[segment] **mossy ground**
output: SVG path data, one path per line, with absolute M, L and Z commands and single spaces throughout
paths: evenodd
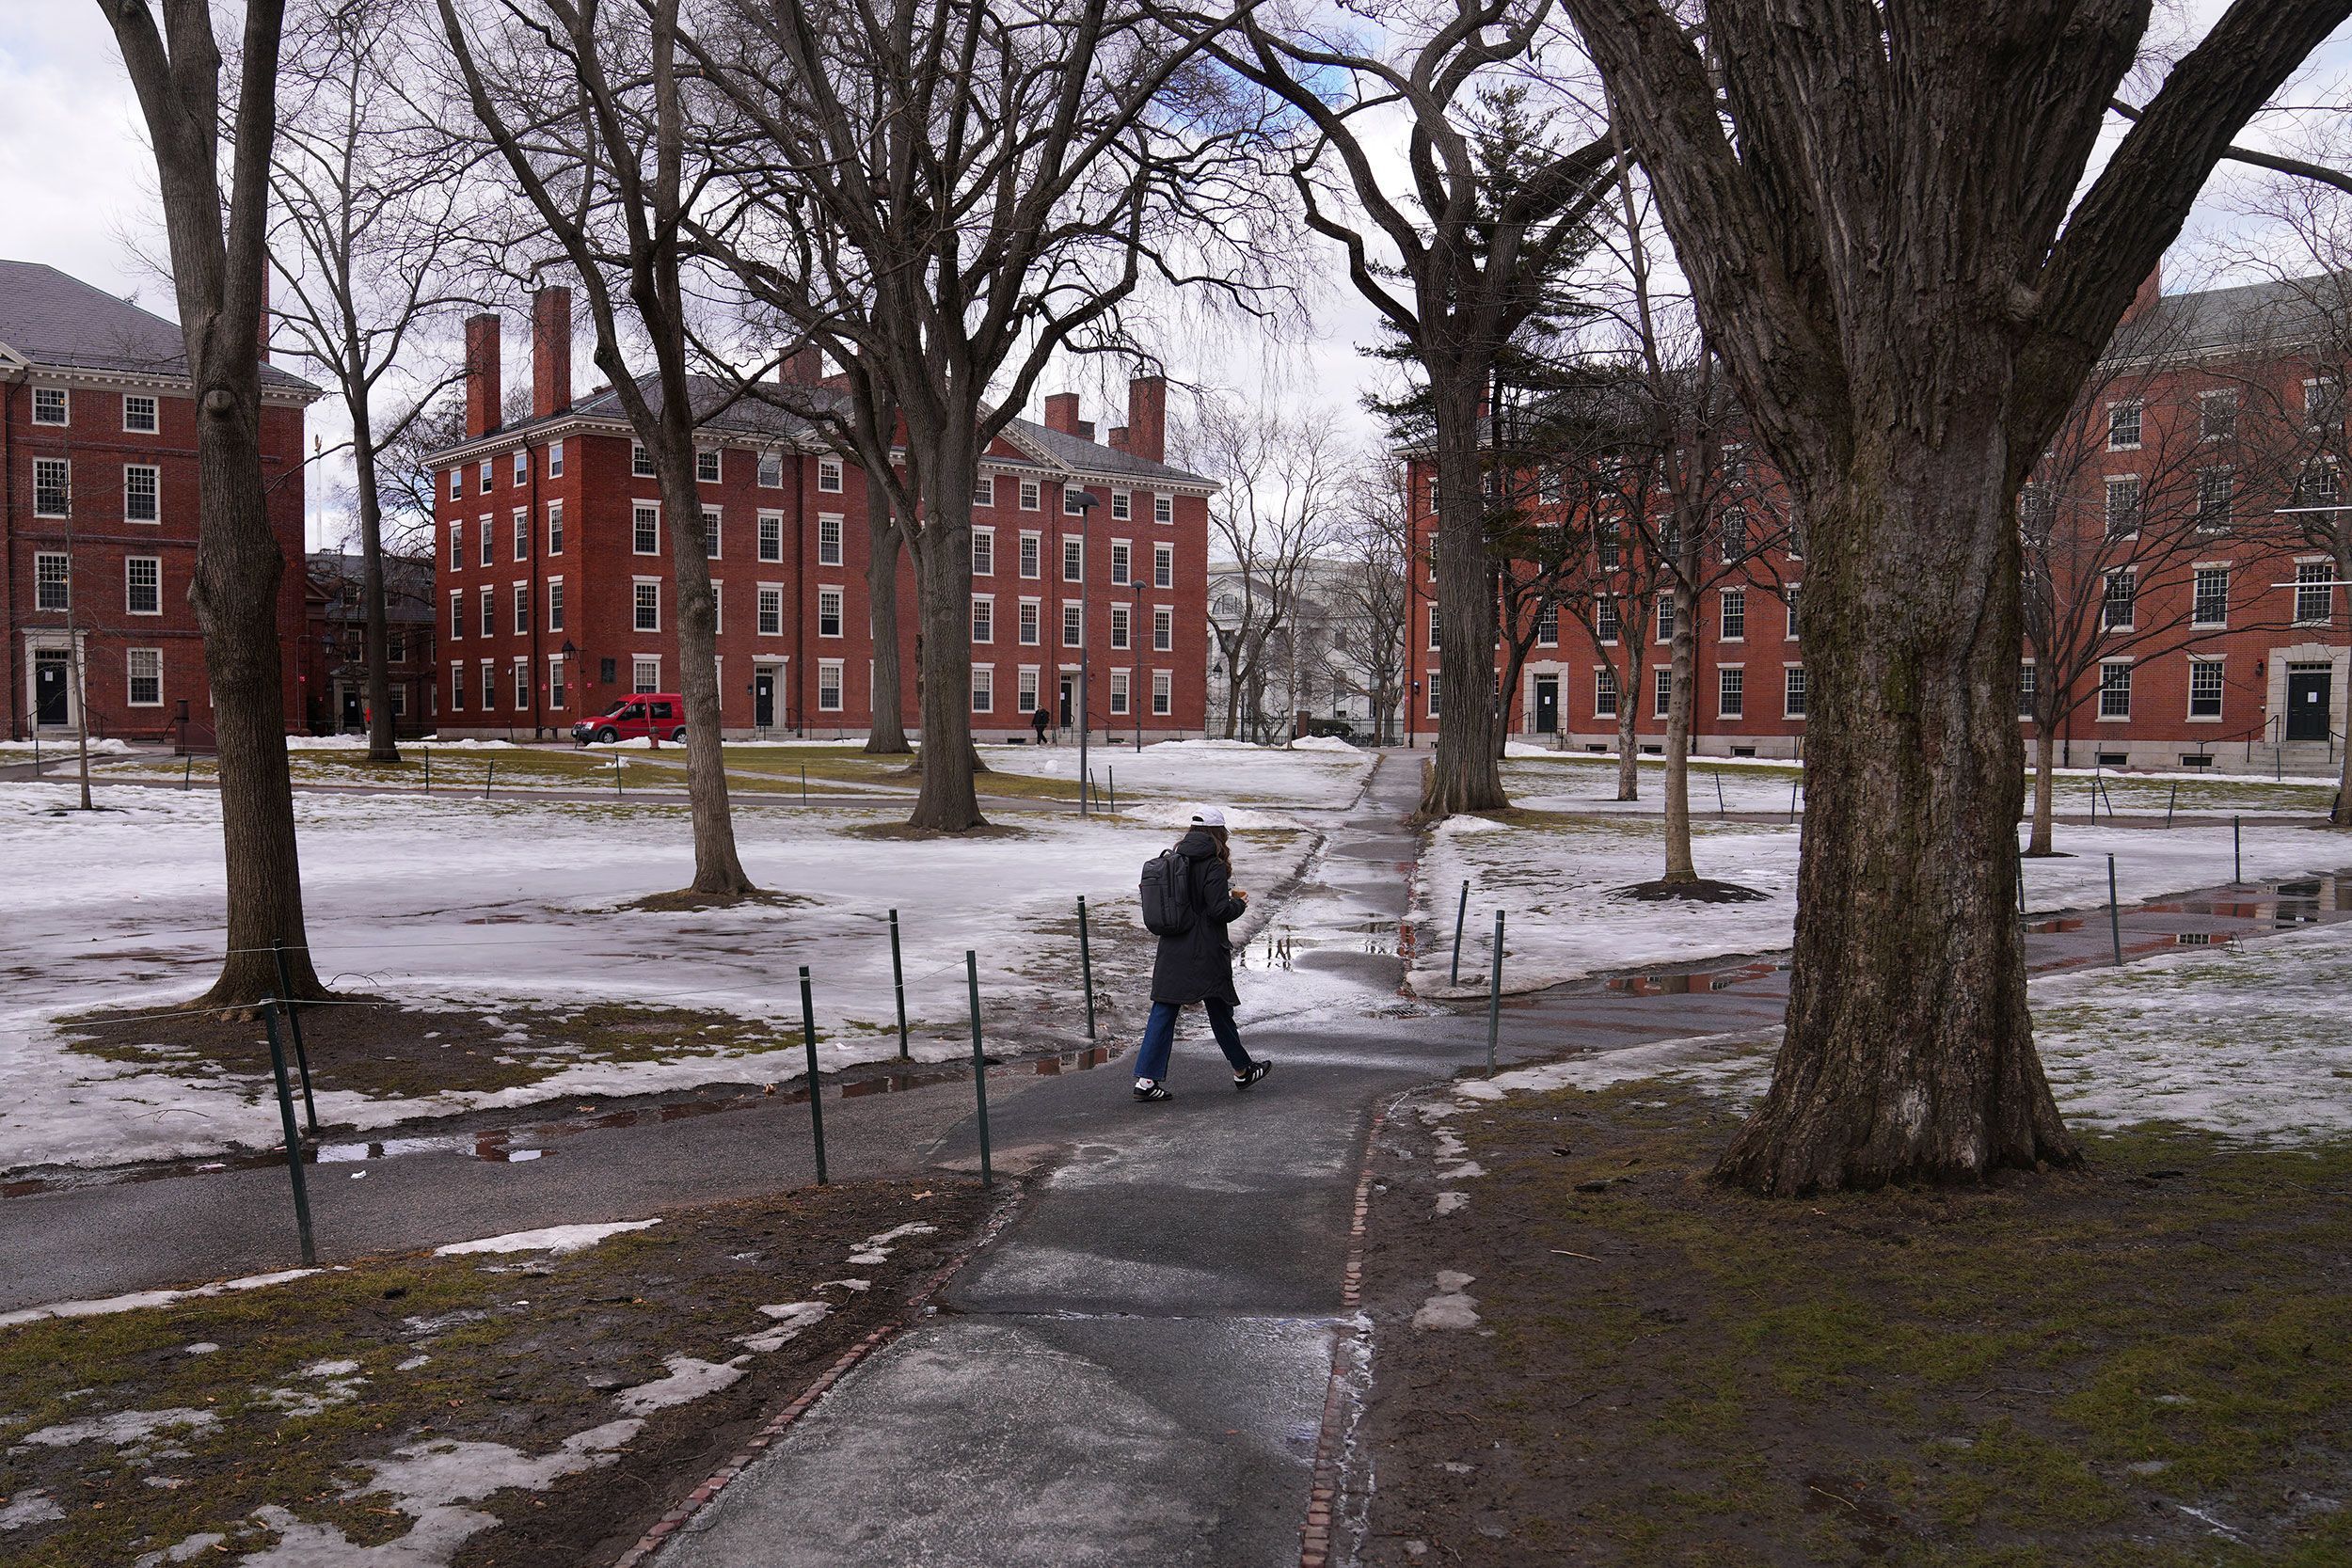
M 501 1522 L 461 1547 L 455 1564 L 546 1568 L 606 1560 L 700 1481 L 765 1413 L 781 1406 L 848 1345 L 901 1309 L 909 1291 L 961 1243 L 984 1209 L 976 1184 L 850 1184 L 688 1211 L 571 1256 L 531 1254 L 380 1259 L 275 1287 L 95 1318 L 42 1321 L 0 1331 L 0 1498 L 40 1491 L 64 1516 L 0 1535 L 0 1563 L 11 1568 L 115 1568 L 203 1532 L 221 1532 L 240 1553 L 274 1538 L 252 1514 L 267 1503 L 341 1528 L 357 1544 L 397 1540 L 415 1522 L 384 1494 L 364 1492 L 365 1461 L 421 1441 L 496 1443 L 533 1455 L 551 1451 L 567 1436 L 619 1418 L 612 1391 L 661 1377 L 669 1355 L 722 1362 L 745 1354 L 736 1337 L 771 1325 L 758 1306 L 821 1298 L 834 1313 L 776 1352 L 749 1356 L 741 1383 L 652 1417 L 611 1465 L 570 1476 L 546 1491 L 501 1490 L 479 1504 Z M 23 1441 L 42 1429 L 118 1411 L 201 1410 L 214 1422 L 120 1449 L 99 1440 L 51 1448 Z M 857 1242 L 912 1219 L 937 1229 L 899 1240 L 886 1264 L 845 1265 Z M 356 1361 L 340 1394 L 306 1368 Z M 820 1287 L 848 1273 L 871 1281 L 865 1292 Z M 315 1410 L 275 1391 L 326 1393 Z
M 2257 1153 L 2176 1129 L 2144 1127 L 2090 1140 L 2088 1172 L 2009 1180 L 1988 1190 L 1897 1192 L 1768 1203 L 1705 1180 L 1735 1122 L 1717 1102 L 1679 1085 L 1646 1081 L 1605 1091 L 1521 1096 L 1451 1119 L 1484 1178 L 1439 1182 L 1423 1130 L 1406 1114 L 1378 1168 L 1368 1283 L 1377 1330 L 1368 1436 L 1376 1475 L 1368 1562 L 1482 1563 L 2040 1565 L 2324 1564 L 2352 1560 L 2352 1147 Z M 1406 1324 L 1443 1268 L 1464 1272 L 1483 1323 L 1473 1332 L 1414 1331 Z M 1468 1207 L 1436 1218 L 1440 1188 L 1468 1194 Z

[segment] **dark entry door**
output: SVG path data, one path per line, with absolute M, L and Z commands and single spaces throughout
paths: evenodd
M 346 731 L 357 730 L 365 726 L 361 690 L 357 686 L 345 682 L 342 687 L 342 705 L 341 727 Z
M 1076 689 L 1076 676 L 1072 673 L 1064 673 L 1060 676 L 1059 696 L 1059 725 L 1065 729 L 1073 727 Z
M 764 729 L 773 725 L 774 691 L 775 675 L 772 671 L 760 671 L 755 673 L 754 687 L 755 726 Z
M 1534 677 L 1534 726 L 1535 733 L 1547 735 L 1557 734 L 1559 727 L 1559 678 L 1555 675 L 1539 674 Z
M 2289 670 L 2286 687 L 2287 710 L 2284 738 L 2289 741 L 2324 741 L 2329 737 L 2330 724 L 2332 671 L 2327 670 Z
M 37 651 L 35 674 L 36 721 L 40 726 L 62 727 L 71 722 L 69 696 L 70 657 L 66 652 Z

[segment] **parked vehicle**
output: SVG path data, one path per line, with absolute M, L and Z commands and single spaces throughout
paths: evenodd
M 640 693 L 620 700 L 603 714 L 584 720 L 572 727 L 572 737 L 580 744 L 648 737 L 680 743 L 686 738 L 683 697 L 677 694 Z

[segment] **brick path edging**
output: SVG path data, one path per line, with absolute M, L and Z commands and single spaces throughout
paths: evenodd
M 1389 1111 L 1385 1105 L 1375 1105 L 1368 1126 L 1355 1197 L 1341 1293 L 1343 1317 L 1335 1335 L 1325 1407 L 1312 1465 L 1309 1503 L 1300 1529 L 1300 1568 L 1328 1568 L 1333 1544 L 1333 1517 L 1342 1489 L 1341 1461 L 1350 1422 L 1346 1386 L 1349 1367 L 1368 1355 L 1371 1325 L 1361 1313 L 1361 1280 L 1375 1144 Z
M 936 1270 L 910 1295 L 901 1310 L 850 1347 L 683 1500 L 666 1513 L 612 1564 L 612 1568 L 641 1568 L 670 1535 L 681 1528 L 770 1448 L 848 1372 L 918 1317 L 923 1307 L 1011 1221 L 1023 1195 L 1017 1184 L 967 1243 Z

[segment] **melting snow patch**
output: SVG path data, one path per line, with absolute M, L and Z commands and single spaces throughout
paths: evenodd
M 1456 1271 L 1439 1271 L 1436 1277 L 1438 1291 L 1427 1299 L 1411 1319 L 1411 1326 L 1417 1330 L 1462 1331 L 1475 1328 L 1480 1323 L 1473 1298 L 1463 1292 L 1475 1276 Z
M 765 1354 L 774 1351 L 826 1317 L 832 1311 L 829 1304 L 818 1300 L 795 1303 L 761 1306 L 758 1309 L 761 1314 L 774 1321 L 773 1327 L 739 1337 L 737 1340 L 753 1352 Z M 862 1290 L 865 1281 L 857 1283 Z
M 135 1560 L 132 1568 L 164 1568 L 167 1565 L 188 1562 L 215 1548 L 226 1544 L 226 1536 L 216 1532 L 205 1532 L 191 1536 L 170 1547 L 146 1554 Z
M 660 1223 L 658 1218 L 641 1221 L 591 1225 L 559 1226 L 511 1233 L 436 1247 L 434 1256 L 448 1256 L 545 1251 L 563 1255 L 583 1250 L 612 1235 L 644 1229 Z
M 0 1531 L 8 1531 L 56 1521 L 65 1517 L 63 1509 L 43 1490 L 34 1489 L 22 1492 L 10 1497 L 5 1506 L 0 1506 Z
M 836 1280 L 821 1282 L 815 1288 L 820 1291 L 832 1288 L 840 1288 L 852 1292 L 863 1293 L 871 1289 L 871 1281 L 862 1278 L 845 1278 Z
M 1454 1094 L 1463 1101 L 1495 1101 L 1513 1092 L 1542 1092 L 1569 1087 L 1596 1090 L 1625 1082 L 1661 1076 L 1713 1083 L 1735 1093 L 1761 1092 L 1769 1073 L 1770 1056 L 1757 1048 L 1778 1035 L 1777 1029 L 1762 1035 L 1749 1033 L 1699 1036 L 1587 1054 L 1504 1072 L 1488 1079 L 1464 1080 L 1454 1085 Z
M 852 1264 L 874 1265 L 886 1262 L 894 1248 L 889 1244 L 909 1236 L 935 1233 L 937 1227 L 918 1222 L 909 1222 L 866 1239 L 846 1259 Z
M 0 1328 L 49 1319 L 96 1316 L 172 1305 L 180 1301 L 211 1297 L 227 1292 L 253 1290 L 302 1278 L 323 1272 L 314 1268 L 289 1270 L 224 1281 L 186 1290 L 141 1291 L 106 1298 L 61 1302 L 0 1314 Z
M 668 1376 L 622 1390 L 614 1395 L 615 1403 L 632 1416 L 642 1416 L 690 1402 L 731 1386 L 744 1375 L 743 1363 L 748 1357 L 739 1356 L 721 1365 L 683 1354 L 665 1358 Z
M 41 1428 L 24 1436 L 17 1445 L 64 1449 L 93 1441 L 125 1450 L 147 1450 L 163 1433 L 193 1433 L 217 1425 L 217 1418 L 209 1411 L 184 1407 L 140 1411 L 124 1411 Z
M 331 1406 L 357 1399 L 367 1379 L 357 1374 L 360 1364 L 354 1360 L 323 1360 L 301 1370 L 295 1376 L 315 1380 L 314 1386 L 283 1386 L 264 1390 L 262 1402 L 284 1412 L 288 1417 L 299 1418 L 316 1416 Z
M 1461 1192 L 1449 1191 L 1439 1193 L 1436 1197 L 1435 1215 L 1441 1217 L 1454 1213 L 1466 1207 L 1470 1202 L 1469 1195 Z

